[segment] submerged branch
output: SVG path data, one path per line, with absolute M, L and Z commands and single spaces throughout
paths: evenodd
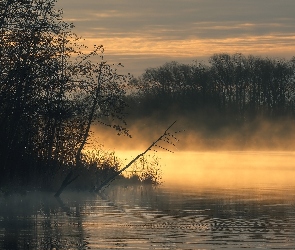
M 70 171 L 66 177 L 65 178 L 57 192 L 56 192 L 54 196 L 57 197 L 61 196 L 60 195 L 66 187 L 74 181 L 80 176 L 78 175 L 77 175 L 73 178 L 71 180 L 72 174 L 73 176 L 73 171 Z
M 168 131 L 176 122 L 175 120 L 164 132 L 161 136 L 148 147 L 145 151 L 140 154 L 139 154 L 125 166 L 125 167 L 118 171 L 102 183 L 99 187 L 95 188 L 94 192 L 99 192 L 103 187 L 107 185 L 111 182 L 124 171 L 128 168 L 137 160 L 141 157 L 143 156 L 155 146 L 160 141 L 166 136 L 168 135 L 169 137 Z

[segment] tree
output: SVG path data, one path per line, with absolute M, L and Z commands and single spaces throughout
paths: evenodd
M 42 148 L 42 142 L 45 138 L 44 134 L 40 137 L 40 133 L 42 133 L 42 124 L 49 124 L 51 109 L 53 105 L 52 99 L 60 99 L 62 87 L 61 73 L 61 64 L 63 49 L 60 45 L 62 38 L 68 31 L 71 25 L 60 22 L 61 12 L 55 11 L 53 8 L 55 1 L 12 1 L 8 0 L 2 2 L 0 6 L 2 15 L 1 24 L 1 35 L 0 50 L 1 54 L 0 65 L 0 79 L 1 89 L 0 93 L 1 99 L 0 107 L 1 125 L 1 139 L 2 143 L 1 152 L 1 158 L 4 159 L 2 167 L 4 171 L 10 175 L 10 180 L 17 172 L 21 172 L 20 164 L 25 159 L 21 159 L 29 152 L 35 151 L 36 155 L 44 152 L 38 152 L 37 148 Z M 19 155 L 19 159 L 15 160 L 15 155 Z
M 93 51 L 89 54 L 81 53 L 85 48 L 80 39 L 72 31 L 73 24 L 62 21 L 62 11 L 55 9 L 56 0 L 3 0 L 0 5 L 1 16 L 0 23 L 0 56 L 0 158 L 2 162 L 1 169 L 1 181 L 11 182 L 12 179 L 19 184 L 24 184 L 39 176 L 40 182 L 44 185 L 52 180 L 47 176 L 54 177 L 60 166 L 67 166 L 72 168 L 80 163 L 82 151 L 88 138 L 91 124 L 95 121 L 110 125 L 108 121 L 116 119 L 124 125 L 124 109 L 125 105 L 123 98 L 128 78 L 118 74 L 114 66 L 107 63 L 103 58 L 104 46 L 95 46 Z M 127 133 L 126 129 L 122 126 L 114 124 L 114 128 L 121 133 Z M 93 57 L 100 57 L 99 62 L 93 62 Z

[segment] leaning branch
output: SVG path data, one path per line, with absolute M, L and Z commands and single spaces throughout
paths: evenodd
M 93 119 L 96 107 L 97 107 L 98 101 L 100 96 L 101 88 L 102 68 L 103 70 L 104 63 L 102 62 L 99 67 L 99 71 L 97 85 L 95 95 L 92 106 L 91 105 L 91 110 L 88 116 L 86 127 L 82 137 L 82 141 L 77 151 L 76 156 L 76 167 L 80 166 L 81 162 L 81 157 L 82 151 L 84 147 L 89 136 L 89 133 L 90 129 Z M 60 187 L 54 196 L 59 197 L 60 195 L 67 186 L 79 177 L 79 175 L 75 176 L 74 178 L 70 180 L 71 177 L 73 173 L 73 172 L 72 168 L 71 170 L 66 177 L 62 183 Z
M 161 136 L 148 147 L 145 151 L 138 155 L 132 160 L 123 168 L 104 181 L 101 185 L 94 190 L 95 192 L 99 192 L 103 187 L 107 185 L 111 182 L 124 171 L 128 168 L 137 160 L 141 157 L 143 156 L 155 146 L 156 146 L 156 144 L 169 134 L 167 133 L 170 128 L 177 122 L 175 120 L 164 132 Z

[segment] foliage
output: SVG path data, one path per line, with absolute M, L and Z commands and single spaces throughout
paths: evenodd
M 250 55 L 246 56 L 239 54 L 217 54 L 210 57 L 209 64 L 195 62 L 192 64 L 183 64 L 176 62 L 170 62 L 156 68 L 148 68 L 141 77 L 132 81 L 133 85 L 137 87 L 138 92 L 130 96 L 128 101 L 132 107 L 138 107 L 130 111 L 134 118 L 139 117 L 153 117 L 154 114 L 159 121 L 165 120 L 168 115 L 181 116 L 189 116 L 191 121 L 207 121 L 207 125 L 211 123 L 213 127 L 234 124 L 238 125 L 253 120 L 259 117 L 267 119 L 275 119 L 282 116 L 293 117 L 294 113 L 294 93 L 295 58 L 289 60 L 264 58 Z
M 81 153 L 89 137 L 90 125 L 95 121 L 112 126 L 107 122 L 115 120 L 119 122 L 113 127 L 120 133 L 129 133 L 121 124 L 125 125 L 124 116 L 125 104 L 123 98 L 128 80 L 125 76 L 117 74 L 116 68 L 109 64 L 103 59 L 104 46 L 95 46 L 93 52 L 89 54 L 83 54 L 85 46 L 81 43 L 81 39 L 72 32 L 73 24 L 64 22 L 62 18 L 62 11 L 54 9 L 56 0 L 21 0 L 15 1 L 5 0 L 0 3 L 1 18 L 0 23 L 0 135 L 1 185 L 6 183 L 24 185 L 42 179 L 41 184 L 46 187 L 56 177 L 55 173 L 59 172 L 61 167 L 70 168 L 79 164 L 82 159 Z M 101 58 L 96 64 L 91 60 L 93 56 Z

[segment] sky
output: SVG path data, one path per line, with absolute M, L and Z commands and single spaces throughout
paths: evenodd
M 94 44 L 105 46 L 105 59 L 111 63 L 122 63 L 124 67 L 124 73 L 128 72 L 139 77 L 148 67 L 156 67 L 173 60 L 185 63 L 191 63 L 195 60 L 205 62 L 215 53 L 239 53 L 289 59 L 295 55 L 295 0 L 82 0 L 58 0 L 56 8 L 62 8 L 64 12 L 64 20 L 75 23 L 74 33 L 85 38 L 85 42 L 91 49 Z

